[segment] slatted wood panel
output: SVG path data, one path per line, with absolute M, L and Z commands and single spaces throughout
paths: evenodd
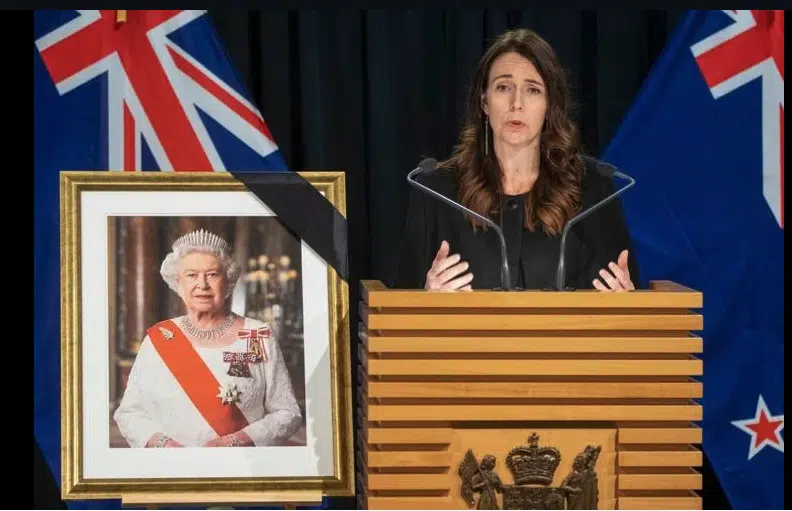
M 363 344 L 368 351 L 375 353 L 429 353 L 446 352 L 452 350 L 456 353 L 647 353 L 700 353 L 704 344 L 700 337 L 690 336 L 668 336 L 644 337 L 636 336 L 582 337 L 566 336 L 544 337 L 501 337 L 483 336 L 478 338 L 457 336 L 441 337 L 424 336 L 414 337 L 372 335 L 369 339 L 365 329 L 359 331 Z
M 703 328 L 703 318 L 695 309 L 702 307 L 702 293 L 668 282 L 653 282 L 650 290 L 631 293 L 557 292 L 504 293 L 481 291 L 469 293 L 433 293 L 387 289 L 380 282 L 363 282 L 358 346 L 360 506 L 372 509 L 458 509 L 459 481 L 454 463 L 460 447 L 451 441 L 457 428 L 491 428 L 494 436 L 503 428 L 548 428 L 581 424 L 614 428 L 618 432 L 613 459 L 617 471 L 608 478 L 614 490 L 600 502 L 600 509 L 700 509 L 702 431 L 692 423 L 703 419 L 702 398 L 703 340 L 695 334 Z
M 622 509 L 677 510 L 697 510 L 702 509 L 701 497 L 695 492 L 690 490 L 686 491 L 664 490 L 637 490 L 633 491 L 619 491 L 617 502 L 618 509 Z
M 677 470 L 654 468 L 642 469 L 622 467 L 618 474 L 618 489 L 623 490 L 700 490 L 702 486 L 702 477 L 701 473 L 692 468 L 686 467 Z
M 537 381 L 497 382 L 470 382 L 436 381 L 408 382 L 366 381 L 368 398 L 384 399 L 391 398 L 513 398 L 590 398 L 594 399 L 611 398 L 663 398 L 694 399 L 702 397 L 702 385 L 697 382 L 661 382 L 657 383 L 635 382 L 554 382 Z
M 423 359 L 417 364 L 415 359 L 368 359 L 367 373 L 372 376 L 489 376 L 656 376 L 685 376 L 702 374 L 703 367 L 702 360 L 692 357 L 685 359 L 663 360 L 626 359 L 597 360 L 583 359 L 517 359 L 475 360 L 448 358 L 444 359 Z M 365 357 L 365 350 L 361 350 L 360 354 Z

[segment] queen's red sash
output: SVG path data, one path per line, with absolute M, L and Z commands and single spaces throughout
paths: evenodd
M 235 432 L 249 425 L 246 419 L 235 403 L 223 403 L 218 396 L 220 384 L 181 330 L 172 320 L 165 320 L 151 327 L 147 332 L 156 350 L 185 393 L 199 412 L 219 436 Z

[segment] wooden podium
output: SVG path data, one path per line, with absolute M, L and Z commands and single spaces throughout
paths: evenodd
M 701 451 L 702 431 L 692 421 L 702 421 L 702 384 L 694 378 L 703 374 L 702 339 L 690 332 L 703 330 L 703 316 L 692 309 L 702 308 L 703 294 L 668 281 L 651 282 L 650 289 L 624 293 L 603 293 L 596 291 L 458 292 L 452 293 L 389 289 L 377 281 L 363 281 L 359 332 L 357 482 L 359 508 L 383 509 L 701 509 Z

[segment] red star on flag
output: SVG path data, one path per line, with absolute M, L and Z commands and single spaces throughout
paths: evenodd
M 748 458 L 750 460 L 766 446 L 772 447 L 783 453 L 784 451 L 784 444 L 783 437 L 779 434 L 784 427 L 784 415 L 773 416 L 768 409 L 762 395 L 759 394 L 755 417 L 746 419 L 734 421 L 730 423 L 751 436 Z

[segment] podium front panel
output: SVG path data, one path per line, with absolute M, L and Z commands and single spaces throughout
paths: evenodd
M 701 464 L 702 385 L 697 379 L 703 374 L 702 339 L 693 333 L 703 328 L 703 317 L 694 310 L 701 307 L 702 294 L 671 283 L 653 283 L 651 290 L 631 293 L 565 292 L 504 292 L 438 293 L 386 289 L 378 282 L 364 282 L 358 350 L 358 505 L 365 509 L 701 509 Z

